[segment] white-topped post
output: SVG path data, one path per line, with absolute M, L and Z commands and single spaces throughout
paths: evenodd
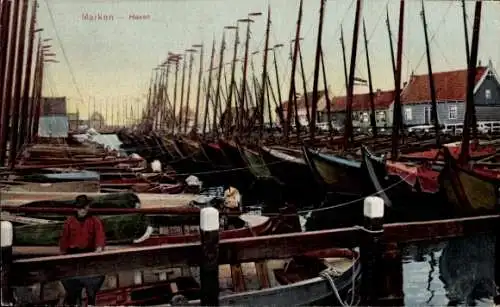
M 364 222 L 363 227 L 364 233 L 360 248 L 360 254 L 361 264 L 363 272 L 362 276 L 361 289 L 362 305 L 373 306 L 379 305 L 380 299 L 385 296 L 382 292 L 384 288 L 383 271 L 383 249 L 381 240 L 383 235 L 384 213 L 385 206 L 384 201 L 381 197 L 373 196 L 369 196 L 364 199 L 363 213 L 364 217 Z
M 11 270 L 12 258 L 13 232 L 13 226 L 11 222 L 7 221 L 1 221 L 1 238 L 0 236 L 1 244 L 1 290 L 0 294 L 1 306 L 12 306 L 12 296 L 9 279 Z
M 202 208 L 200 212 L 200 222 L 201 246 L 203 255 L 200 267 L 201 295 L 201 306 L 219 306 L 219 267 L 218 260 L 219 250 L 218 246 L 219 240 L 219 211 L 212 207 Z

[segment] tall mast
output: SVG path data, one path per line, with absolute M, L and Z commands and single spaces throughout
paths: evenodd
M 12 103 L 13 93 L 14 72 L 18 38 L 19 13 L 21 4 L 20 1 L 14 1 L 13 16 L 11 26 L 8 61 L 5 84 L 3 94 L 2 92 L 3 97 L 2 101 L 4 101 L 5 112 L 2 121 L 2 127 L 9 127 L 9 121 L 12 115 L 11 111 L 13 107 Z M 8 128 L 4 130 L 4 134 L 0 140 L 2 143 L 0 147 L 0 159 L 3 164 L 5 160 L 7 151 L 7 141 L 9 137 L 8 130 L 12 135 L 13 127 L 12 123 L 9 130 Z M 12 143 L 10 145 L 12 148 Z
M 440 142 L 439 123 L 437 110 L 436 93 L 434 80 L 430 53 L 430 49 L 428 37 L 425 9 L 423 0 L 421 2 L 422 9 L 421 14 L 423 24 L 425 41 L 426 47 L 426 54 L 428 70 L 429 80 L 429 84 L 431 100 L 431 120 L 434 126 L 436 137 L 436 145 L 440 147 Z
M 253 20 L 249 19 L 246 21 L 248 22 L 247 27 L 245 46 L 245 51 L 243 67 L 243 71 L 242 86 L 241 91 L 242 95 L 240 97 L 240 110 L 239 129 L 241 131 L 244 125 L 244 120 L 243 116 L 245 108 L 245 97 L 247 81 L 248 51 L 249 47 L 250 33 L 250 24 Z
M 361 13 L 361 0 L 357 0 L 354 26 L 352 48 L 351 52 L 350 65 L 348 85 L 346 113 L 345 124 L 344 147 L 345 149 L 349 147 L 350 139 L 351 141 L 353 137 L 352 116 L 352 112 L 353 94 L 354 88 L 355 68 L 356 64 L 357 48 L 359 28 L 359 24 Z
M 174 99 L 173 105 L 172 116 L 172 133 L 174 133 L 177 121 L 176 109 L 177 105 L 177 94 L 178 82 L 179 64 L 180 58 L 176 58 L 175 61 L 175 70 L 174 89 L 174 95 L 173 99 Z
M 231 76 L 228 95 L 227 100 L 227 113 L 228 121 L 231 128 L 233 122 L 232 109 L 232 101 L 234 92 L 235 82 L 236 84 L 235 77 L 235 72 L 237 60 L 237 53 L 239 41 L 239 31 L 238 27 L 234 27 L 235 31 L 234 45 L 233 54 L 233 58 L 231 68 Z M 230 128 L 226 132 L 226 136 L 229 136 Z M 238 105 L 236 101 L 235 106 L 238 111 Z M 242 108 L 239 112 L 242 112 Z M 237 125 L 238 129 L 240 127 Z
M 346 90 L 347 92 L 348 86 L 348 79 L 347 62 L 345 48 L 345 43 L 344 41 L 343 28 L 341 24 L 341 29 L 340 40 L 342 52 L 343 62 L 344 75 L 344 79 Z
M 24 58 L 26 23 L 28 7 L 28 1 L 24 0 L 22 4 L 21 18 L 20 23 L 20 29 L 17 48 L 18 49 L 16 66 L 16 70 L 14 90 L 13 98 L 14 106 L 12 117 L 12 125 L 10 143 L 11 146 L 9 155 L 10 159 L 10 165 L 13 169 L 16 160 L 17 152 L 21 146 L 19 143 L 18 132 L 19 134 L 19 121 L 20 117 L 19 110 L 21 103 L 22 80 L 23 74 L 22 67 L 23 69 Z
M 394 76 L 395 79 L 396 73 L 396 67 L 394 51 L 392 36 L 392 32 L 390 22 L 388 10 L 388 7 L 386 7 L 386 24 L 388 32 L 389 43 L 391 59 L 392 68 Z
M 468 34 L 467 17 L 466 7 L 465 0 L 462 0 L 462 13 L 464 30 L 464 34 L 466 51 L 466 56 L 467 64 L 469 63 L 470 59 L 470 51 Z
M 6 80 L 10 79 L 7 73 L 8 68 L 12 65 L 8 65 L 7 56 L 9 49 L 11 53 L 13 48 L 9 48 L 14 40 L 14 44 L 16 39 L 9 35 L 12 30 L 16 28 L 14 23 L 10 27 L 11 0 L 2 2 L 2 13 L 1 36 L 0 38 L 3 43 L 1 44 L 0 61 L 0 99 L 1 101 L 0 108 L 1 113 L 0 118 L 0 166 L 4 166 L 6 155 L 6 147 L 9 128 L 10 110 L 10 103 L 5 94 L 7 86 Z
M 401 90 L 402 56 L 403 42 L 404 20 L 404 10 L 405 0 L 401 0 L 400 4 L 399 21 L 398 37 L 397 54 L 397 58 L 395 78 L 395 95 L 394 106 L 393 123 L 392 140 L 392 144 L 391 159 L 396 160 L 398 155 L 399 133 L 402 126 L 401 97 Z
M 203 129 L 203 138 L 205 138 L 206 134 L 207 122 L 208 118 L 209 106 L 211 89 L 212 75 L 213 66 L 213 62 L 215 54 L 215 39 L 214 37 L 212 48 L 210 60 L 209 74 L 208 79 L 208 84 L 206 92 L 205 108 L 204 112 Z
M 181 94 L 180 99 L 179 118 L 179 123 L 178 132 L 181 132 L 183 121 L 183 114 L 184 94 L 185 77 L 186 71 L 186 53 L 183 58 L 183 64 L 181 82 Z
M 278 69 L 277 63 L 276 52 L 276 48 L 284 45 L 275 45 L 273 48 L 273 58 L 275 73 L 277 88 L 278 96 L 277 111 L 280 119 L 281 127 L 285 127 L 285 122 L 282 105 L 283 100 L 282 102 L 281 88 Z
M 260 97 L 260 106 L 259 104 L 260 110 L 260 130 L 259 137 L 262 138 L 264 126 L 264 106 L 266 89 L 267 71 L 268 48 L 269 46 L 269 36 L 271 21 L 271 10 L 269 4 L 268 9 L 268 14 L 266 32 L 264 51 L 262 78 Z M 268 101 L 269 103 L 269 96 Z M 271 112 L 271 110 L 268 111 Z
M 189 69 L 188 78 L 188 82 L 187 86 L 188 86 L 187 92 L 186 103 L 185 115 L 184 120 L 184 133 L 188 132 L 187 131 L 188 119 L 189 109 L 190 99 L 191 81 L 193 64 L 194 60 L 194 57 L 193 52 L 196 50 L 190 49 L 189 48 L 190 56 Z
M 370 120 L 373 136 L 375 139 L 377 136 L 377 128 L 375 114 L 375 107 L 374 96 L 371 69 L 369 54 L 368 43 L 367 37 L 365 20 L 363 18 L 363 30 L 364 40 L 365 50 L 367 69 L 368 75 L 369 89 L 370 105 L 371 111 L 370 116 Z
M 29 105 L 29 113 L 27 129 L 27 141 L 28 143 L 32 142 L 33 138 L 33 126 L 35 118 L 35 108 L 37 99 L 36 98 L 36 94 L 39 81 L 40 82 L 39 78 L 40 62 L 41 44 L 41 40 L 39 37 L 38 42 L 37 49 L 34 64 L 34 68 L 33 85 L 31 89 L 31 97 Z M 90 118 L 92 116 L 89 116 L 89 120 Z
M 288 143 L 289 139 L 289 133 L 292 114 L 292 102 L 295 98 L 295 76 L 296 66 L 298 51 L 298 44 L 300 36 L 300 30 L 302 18 L 303 6 L 303 0 L 300 1 L 297 24 L 295 37 L 295 41 L 292 59 L 291 77 L 289 93 L 288 98 L 287 119 L 284 131 L 285 133 L 285 142 Z M 299 122 L 296 123 L 298 128 Z M 298 135 L 297 138 L 301 138 Z
M 324 59 L 323 51 L 321 48 L 321 55 L 320 53 L 321 58 L 322 72 L 323 76 L 324 88 L 324 92 L 326 103 L 327 112 L 327 116 L 329 132 L 330 136 L 332 136 L 333 132 L 332 120 L 331 115 L 332 115 L 331 110 L 331 104 L 328 87 Z
M 202 43 L 201 45 L 199 45 L 200 49 L 199 72 L 198 78 L 197 93 L 196 106 L 195 111 L 194 122 L 193 131 L 198 132 L 198 120 L 200 103 L 201 83 L 202 81 L 203 65 L 204 47 Z
M 478 51 L 481 17 L 482 1 L 476 1 L 475 6 L 475 11 L 473 28 L 472 43 L 470 56 L 470 60 L 468 64 L 466 110 L 464 121 L 464 125 L 461 149 L 459 159 L 461 163 L 467 163 L 469 156 L 470 129 L 473 122 L 473 118 L 475 111 L 474 96 L 474 92 Z
M 299 40 L 298 46 L 299 50 L 298 52 L 299 56 L 299 59 L 301 71 L 302 82 L 304 95 L 303 94 L 306 110 L 306 114 L 308 123 L 311 123 L 310 105 L 309 105 L 307 85 L 306 82 L 305 71 L 303 63 L 303 59 L 301 50 L 300 39 Z
M 220 102 L 220 87 L 222 71 L 224 63 L 223 61 L 225 45 L 225 32 L 223 32 L 223 34 L 220 52 L 219 58 L 219 62 L 217 80 L 215 99 L 214 111 L 213 116 L 213 129 L 214 137 L 218 137 L 219 135 L 217 127 L 217 110 L 219 106 Z
M 321 0 L 320 13 L 317 43 L 314 72 L 313 91 L 312 106 L 310 128 L 310 136 L 313 143 L 315 138 L 316 124 L 316 119 L 318 96 L 318 88 L 320 64 L 320 59 L 322 48 L 321 40 L 322 40 L 323 21 L 324 15 L 324 6 L 325 0 Z

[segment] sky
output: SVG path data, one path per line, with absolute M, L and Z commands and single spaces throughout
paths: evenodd
M 95 103 L 97 111 L 104 113 L 106 104 L 108 117 L 120 118 L 132 107 L 136 112 L 145 105 L 152 69 L 165 60 L 169 52 L 181 53 L 194 44 L 204 43 L 204 69 L 208 70 L 213 39 L 218 53 L 224 26 L 235 25 L 238 19 L 247 18 L 248 13 L 261 12 L 262 16 L 253 17 L 254 21 L 251 25 L 250 53 L 263 50 L 268 6 L 271 10 L 270 46 L 282 43 L 286 46 L 277 50 L 282 95 L 286 101 L 290 79 L 289 42 L 294 38 L 299 0 L 71 0 L 39 0 L 38 27 L 43 28 L 42 38 L 51 38 L 52 49 L 60 63 L 47 63 L 44 96 L 67 96 L 69 112 L 79 111 L 84 119 Z M 430 0 L 424 1 L 434 72 L 466 68 L 465 43 L 461 1 Z M 399 0 L 363 0 L 362 15 L 367 25 L 370 59 L 374 88 L 387 89 L 394 88 L 385 16 L 388 7 L 395 49 L 397 37 L 399 6 Z M 326 62 L 327 80 L 331 95 L 345 95 L 345 88 L 341 46 L 339 41 L 341 25 L 343 29 L 348 62 L 350 58 L 356 0 L 326 0 L 322 43 Z M 412 74 L 427 74 L 424 34 L 420 13 L 422 3 L 418 0 L 407 0 L 404 25 L 403 82 Z M 484 65 L 491 59 L 496 70 L 500 73 L 500 1 L 484 1 L 480 37 L 479 58 Z M 303 59 L 308 91 L 312 89 L 320 0 L 304 0 L 304 10 L 301 30 Z M 366 79 L 367 75 L 363 37 L 360 31 L 356 64 L 356 76 Z M 227 31 L 227 46 L 223 61 L 228 64 L 232 58 L 234 32 Z M 193 67 L 193 78 L 190 103 L 194 105 L 199 64 L 196 55 Z M 471 37 L 475 1 L 467 1 L 469 40 Z M 246 24 L 240 23 L 240 43 L 237 58 L 243 58 Z M 263 57 L 261 52 L 252 56 L 258 77 Z M 88 15 L 96 16 L 97 14 L 106 15 L 108 20 L 89 20 Z M 274 83 L 273 57 L 269 57 L 269 69 Z M 237 75 L 241 76 L 242 67 L 237 66 Z M 297 79 L 297 85 L 302 92 L 301 79 Z M 131 19 L 130 15 L 144 17 L 140 19 Z M 365 86 L 356 92 L 368 91 Z M 217 54 L 213 63 L 219 63 Z M 323 82 L 320 78 L 321 90 Z

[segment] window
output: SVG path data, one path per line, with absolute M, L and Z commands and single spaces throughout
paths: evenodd
M 410 121 L 412 120 L 412 109 L 409 107 L 408 107 L 404 109 L 404 116 L 405 120 Z
M 486 100 L 490 100 L 492 98 L 491 91 L 490 89 L 486 89 L 485 92 L 485 98 Z
M 378 112 L 377 113 L 377 119 L 378 121 L 382 121 L 382 122 L 386 120 L 386 113 L 384 111 L 380 111 Z
M 448 116 L 450 120 L 454 120 L 457 119 L 457 115 L 458 111 L 457 110 L 457 106 L 449 106 L 449 116 Z

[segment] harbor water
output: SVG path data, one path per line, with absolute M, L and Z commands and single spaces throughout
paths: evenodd
M 495 238 L 491 234 L 471 237 L 461 238 L 430 245 L 414 245 L 406 247 L 403 251 L 403 273 L 405 301 L 405 306 L 495 306 L 492 299 L 495 290 L 494 285 Z

